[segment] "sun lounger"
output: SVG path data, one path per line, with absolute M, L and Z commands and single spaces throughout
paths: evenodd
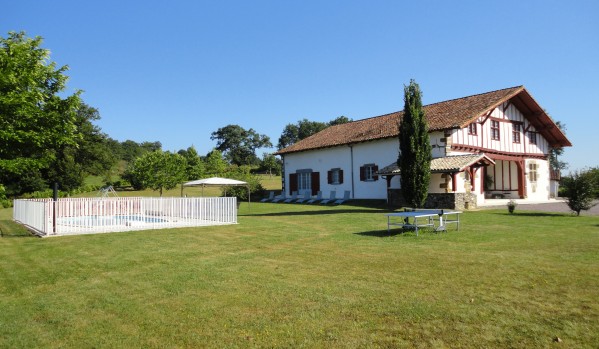
M 320 191 L 317 192 L 317 196 L 316 198 L 312 198 L 307 201 L 306 204 L 311 204 L 316 202 L 322 200 L 322 192 Z
M 333 203 L 338 205 L 343 203 L 348 200 L 350 200 L 350 196 L 351 192 L 347 190 L 344 193 L 344 197 L 341 199 L 340 199 L 337 200 Z
M 268 202 L 273 200 L 274 198 L 274 191 L 270 191 L 269 197 L 265 198 L 262 199 L 261 202 Z
M 303 195 L 302 197 L 297 199 L 296 203 L 303 203 L 311 199 L 311 190 L 305 190 Z
M 290 203 L 296 200 L 297 200 L 298 195 L 297 191 L 293 191 L 292 194 L 293 195 L 282 202 L 286 203 Z
M 323 200 L 319 203 L 325 205 L 330 202 L 334 201 L 336 198 L 336 191 L 331 191 L 330 194 L 330 198 L 328 199 Z
M 275 197 L 272 201 L 272 203 L 277 203 L 287 199 L 285 194 L 284 192 L 280 195 Z

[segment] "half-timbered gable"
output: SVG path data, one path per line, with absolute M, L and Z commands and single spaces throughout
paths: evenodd
M 480 116 L 463 128 L 454 130 L 451 134 L 453 148 L 457 150 L 461 149 L 470 152 L 474 151 L 479 152 L 496 152 L 513 154 L 546 156 L 550 150 L 549 142 L 545 138 L 514 104 L 508 101 L 495 108 L 485 115 Z
M 463 195 L 458 201 L 474 206 L 485 199 L 495 197 L 543 199 L 550 195 L 550 172 L 547 157 L 552 147 L 572 146 L 568 139 L 523 86 L 519 86 L 427 105 L 424 109 L 428 124 L 433 160 L 431 180 L 429 184 L 429 197 L 454 196 Z M 389 197 L 391 191 L 401 189 L 396 162 L 398 157 L 398 133 L 403 111 L 333 126 L 279 151 L 284 166 L 283 187 L 286 193 L 310 189 L 312 193 L 334 191 L 351 191 L 353 198 L 375 199 Z M 437 166 L 440 164 L 460 164 L 455 166 Z

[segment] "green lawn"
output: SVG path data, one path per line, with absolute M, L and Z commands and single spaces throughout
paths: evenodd
M 321 207 L 317 206 L 255 203 L 241 205 L 239 225 L 105 234 L 40 239 L 30 237 L 10 221 L 10 210 L 0 210 L 0 330 L 0 348 L 54 347 L 286 347 L 291 348 L 422 347 L 445 348 L 468 347 L 539 347 L 596 348 L 599 342 L 599 217 L 523 212 L 510 216 L 505 209 L 464 213 L 460 231 L 451 230 L 446 234 L 386 234 L 385 210 L 358 206 Z M 553 343 L 556 336 L 564 342 Z

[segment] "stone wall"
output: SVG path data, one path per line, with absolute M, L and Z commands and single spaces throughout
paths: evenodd
M 472 193 L 429 193 L 425 204 L 425 208 L 440 208 L 461 210 L 474 209 L 477 205 L 477 201 L 476 194 Z M 388 202 L 390 207 L 404 207 L 408 206 L 402 196 L 401 189 L 388 189 Z

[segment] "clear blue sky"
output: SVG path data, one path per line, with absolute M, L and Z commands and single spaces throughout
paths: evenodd
M 221 127 L 234 123 L 267 135 L 275 145 L 285 125 L 303 119 L 326 122 L 342 114 L 355 120 L 401 110 L 403 106 L 403 85 L 413 78 L 420 84 L 426 104 L 523 84 L 553 118 L 567 124 L 567 135 L 575 146 L 566 150 L 564 158 L 572 169 L 599 165 L 599 126 L 599 1 L 300 1 L 42 1 L 4 1 L 0 15 L 0 35 L 23 30 L 30 36 L 42 36 L 54 62 L 70 66 L 69 91 L 84 89 L 83 100 L 101 112 L 100 128 L 116 140 L 161 141 L 164 149 L 176 151 L 193 145 L 204 155 L 215 146 L 209 134 Z

